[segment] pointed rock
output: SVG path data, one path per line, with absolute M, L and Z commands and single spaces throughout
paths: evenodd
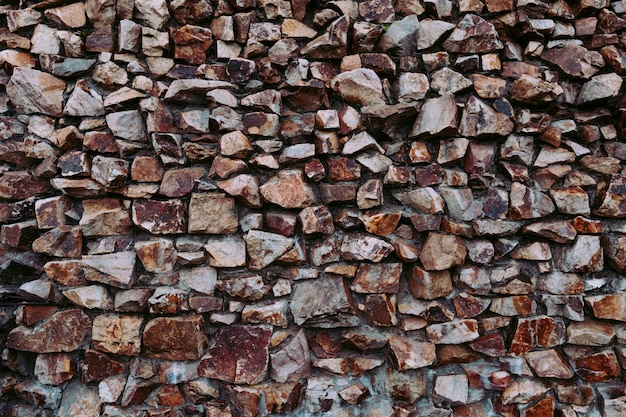
M 263 184 L 260 188 L 261 194 L 265 200 L 271 203 L 276 204 L 284 208 L 304 208 L 318 201 L 312 189 L 305 180 L 303 173 L 299 170 L 283 170 Z
M 37 70 L 21 67 L 15 67 L 10 80 L 6 87 L 6 91 L 12 103 L 20 112 L 28 114 L 35 113 L 40 113 L 57 117 L 61 116 L 63 109 L 63 96 L 66 86 L 65 82 L 49 74 Z
M 436 136 L 452 136 L 456 134 L 457 126 L 457 108 L 455 99 L 453 95 L 442 96 L 442 97 L 427 99 L 422 106 L 415 122 L 409 135 L 411 137 L 419 137 L 426 136 L 426 138 Z
M 459 127 L 459 133 L 464 136 L 475 137 L 494 135 L 506 136 L 513 132 L 514 125 L 513 121 L 505 114 L 494 110 L 481 100 L 472 95 L 465 106 Z
M 458 24 L 452 33 L 444 43 L 443 46 L 446 51 L 457 53 L 480 53 L 495 52 L 505 47 L 500 40 L 496 28 L 489 22 L 476 15 L 470 14 L 466 14 Z
M 336 20 L 330 25 L 325 33 L 310 42 L 301 49 L 301 54 L 311 59 L 339 59 L 347 55 L 348 32 L 350 24 L 350 18 L 344 15 Z
M 249 268 L 252 270 L 260 270 L 269 265 L 292 248 L 294 244 L 294 240 L 278 234 L 270 233 L 258 230 L 250 230 L 244 237 L 246 244 L 246 249 L 250 258 Z
M 360 106 L 364 106 L 382 104 L 386 103 L 385 97 L 382 90 L 382 85 L 380 79 L 376 73 L 370 69 L 366 68 L 359 68 L 347 72 L 343 72 L 335 77 L 331 83 L 333 90 L 337 92 L 346 102 Z

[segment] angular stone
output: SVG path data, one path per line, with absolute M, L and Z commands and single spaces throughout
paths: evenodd
M 350 24 L 350 18 L 347 16 L 343 16 L 334 21 L 323 34 L 306 44 L 301 50 L 301 54 L 311 59 L 339 59 L 346 55 L 347 51 L 348 37 L 348 32 Z
M 489 22 L 476 15 L 468 14 L 463 17 L 454 30 L 444 43 L 443 47 L 447 52 L 478 53 L 494 52 L 503 48 L 504 46 L 500 40 L 496 28 Z
M 176 251 L 172 240 L 166 239 L 156 239 L 158 240 L 140 241 L 136 242 L 134 248 L 140 260 L 146 271 L 156 273 L 163 273 L 170 272 L 173 270 L 176 259 Z
M 591 51 L 581 46 L 573 44 L 568 44 L 564 46 L 552 48 L 542 53 L 541 58 L 546 61 L 557 66 L 566 74 L 572 77 L 588 79 L 597 73 L 605 64 L 601 54 L 595 51 Z
M 378 43 L 378 47 L 384 51 L 391 51 L 395 54 L 402 56 L 410 55 L 414 51 L 418 35 L 421 31 L 419 29 L 420 23 L 416 15 L 409 13 L 404 19 L 393 21 L 380 37 Z
M 462 265 L 467 254 L 467 250 L 460 239 L 456 236 L 430 232 L 424 244 L 420 256 L 420 260 L 425 269 L 429 271 L 441 271 L 455 266 Z
M 257 304 L 247 304 L 241 312 L 241 319 L 243 323 L 252 324 L 267 324 L 278 327 L 286 328 L 288 323 L 287 314 L 287 303 L 283 299 L 270 304 L 265 303 Z
M 204 322 L 202 316 L 198 315 L 192 315 L 183 317 L 162 317 L 153 319 L 147 323 L 143 332 L 143 342 L 145 351 L 148 357 L 155 358 L 178 361 L 185 360 L 196 360 L 201 357 L 207 345 L 207 339 L 204 333 Z
M 398 101 L 401 103 L 411 103 L 425 98 L 429 88 L 428 78 L 425 74 L 405 72 L 400 75 L 398 79 Z
M 38 323 L 34 327 L 30 328 L 19 326 L 9 332 L 6 343 L 9 348 L 23 351 L 41 353 L 68 352 L 74 351 L 79 349 L 91 325 L 91 319 L 79 309 L 71 309 L 58 312 Z
M 179 280 L 182 285 L 203 294 L 213 295 L 217 280 L 217 270 L 209 266 L 205 266 L 203 267 L 199 267 L 186 269 L 179 271 Z
M 622 321 L 626 321 L 626 313 L 623 312 L 626 305 L 626 299 L 623 293 L 619 293 L 617 294 L 609 294 L 590 296 L 585 296 L 585 303 L 591 310 L 594 317 L 602 319 L 606 319 Z
M 89 281 L 94 281 L 121 288 L 127 288 L 131 287 L 135 280 L 135 271 L 136 255 L 134 251 L 126 251 L 108 254 L 98 255 L 86 255 L 82 256 L 81 260 L 84 276 Z
M 294 244 L 294 240 L 281 235 L 257 230 L 250 230 L 244 237 L 246 244 L 246 249 L 250 258 L 249 268 L 252 270 L 260 270 L 267 266 L 283 255 L 292 248 Z
M 217 280 L 216 287 L 218 290 L 223 291 L 234 297 L 239 299 L 256 301 L 260 299 L 270 292 L 271 287 L 264 284 L 262 277 L 255 275 L 252 276 L 224 279 Z
M 520 356 L 537 347 L 551 348 L 565 343 L 565 325 L 561 318 L 554 319 L 547 316 L 534 316 L 536 317 L 522 318 L 518 319 L 517 327 L 509 348 L 508 354 L 512 356 Z
M 201 376 L 238 384 L 254 384 L 260 382 L 265 376 L 269 363 L 269 345 L 271 333 L 271 328 L 264 326 L 239 326 L 227 327 L 220 331 L 216 337 L 216 341 L 202 358 L 198 366 L 198 371 Z
M 591 353 L 574 359 L 573 364 L 576 372 L 584 382 L 607 382 L 613 380 L 619 376 L 621 372 L 617 358 L 612 348 L 595 353 Z
M 341 250 L 341 257 L 347 260 L 355 260 L 359 261 L 368 260 L 372 262 L 379 262 L 387 256 L 393 251 L 393 246 L 384 240 L 369 235 L 358 233 L 354 233 L 345 235 L 342 241 Z
M 554 204 L 550 198 L 542 192 L 533 190 L 518 182 L 514 182 L 511 186 L 510 200 L 511 200 L 510 214 L 512 220 L 529 219 L 543 217 L 555 211 Z
M 422 50 L 427 49 L 433 46 L 448 32 L 455 28 L 454 24 L 441 20 L 424 19 L 424 20 L 420 22 L 420 29 L 418 32 L 417 40 L 416 44 L 417 50 Z
M 426 329 L 426 334 L 430 342 L 437 344 L 458 344 L 467 342 L 478 338 L 479 337 L 477 320 L 472 319 L 457 319 L 446 323 L 429 325 Z
M 396 335 L 392 335 L 389 340 L 389 346 L 391 350 L 394 367 L 400 371 L 413 369 L 417 369 L 432 365 L 436 359 L 435 345 L 432 343 L 420 342 Z
M 76 287 L 63 291 L 63 295 L 73 303 L 80 307 L 89 309 L 112 310 L 114 306 L 113 304 L 113 300 L 104 287 L 96 285 L 91 285 L 93 286 Z
M 416 265 L 412 269 L 411 274 L 407 277 L 408 289 L 411 294 L 416 298 L 429 300 L 447 296 L 452 292 L 452 283 L 449 271 L 427 271 Z
M 318 201 L 312 189 L 305 180 L 304 176 L 300 170 L 282 170 L 263 184 L 260 188 L 261 194 L 265 200 L 271 203 L 276 204 L 284 208 L 304 208 Z
M 427 99 L 422 106 L 415 122 L 409 135 L 411 137 L 415 137 L 452 136 L 456 133 L 458 124 L 457 119 L 457 108 L 454 96 L 448 95 L 442 97 Z
M 94 318 L 92 330 L 92 336 L 93 344 L 95 349 L 102 352 L 130 356 L 139 356 L 141 352 L 141 327 L 143 323 L 143 318 L 138 316 L 111 314 L 104 314 Z
M 550 350 L 529 352 L 525 356 L 525 358 L 538 377 L 543 378 L 549 378 L 568 379 L 574 376 L 574 373 L 568 364 L 555 349 L 548 349 Z
M 189 25 L 185 25 L 179 28 L 171 30 L 171 37 L 174 43 L 174 57 L 180 59 L 193 65 L 197 65 L 206 63 L 207 59 L 206 53 L 213 43 L 212 33 L 210 29 L 198 26 Z
M 333 234 L 335 231 L 332 214 L 325 205 L 318 206 L 306 207 L 299 213 L 299 217 L 303 234 L 307 235 L 316 234 Z
M 358 325 L 360 319 L 355 315 L 356 311 L 347 287 L 341 278 L 327 276 L 312 280 L 304 281 L 296 285 L 291 305 L 291 310 L 296 324 L 301 326 L 326 328 L 345 327 L 350 327 Z
M 164 0 L 135 0 L 135 13 L 134 17 L 141 23 L 153 29 L 162 30 L 170 16 L 166 1 Z
M 204 246 L 204 248 L 208 254 L 209 264 L 214 267 L 234 267 L 245 266 L 246 262 L 246 256 L 245 241 L 239 237 L 233 236 L 224 236 L 222 237 L 209 239 Z
M 65 82 L 49 74 L 36 70 L 23 67 L 16 67 L 6 88 L 7 93 L 13 105 L 21 112 L 29 114 L 32 113 L 41 113 L 53 116 L 61 116 L 63 108 L 63 93 L 66 87 Z
M 593 76 L 590 81 L 589 81 L 582 86 L 576 100 L 576 104 L 592 103 L 601 100 L 607 100 L 617 96 L 622 86 L 622 78 L 618 75 L 614 73 L 608 73 L 610 74 L 605 74 Z
M 433 388 L 433 399 L 438 402 L 456 404 L 464 404 L 468 402 L 469 394 L 469 384 L 468 377 L 464 374 L 455 374 L 451 375 L 440 375 L 436 377 L 435 384 Z
M 382 84 L 377 74 L 370 69 L 364 68 L 360 68 L 351 71 L 343 72 L 335 77 L 332 81 L 332 87 L 346 102 L 360 106 L 364 106 L 380 104 L 385 104 L 385 98 L 382 89 Z
M 351 286 L 351 290 L 358 293 L 398 293 L 400 276 L 402 272 L 402 264 L 380 263 L 382 264 L 361 264 L 358 269 L 354 280 Z
M 604 265 L 604 258 L 599 236 L 579 235 L 575 240 L 573 245 L 569 246 L 563 246 L 558 249 L 555 254 L 555 266 L 560 270 L 564 272 L 591 272 L 603 270 Z
M 95 417 L 99 415 L 102 404 L 100 397 L 96 391 L 86 386 L 79 383 L 71 383 L 64 391 L 60 406 L 58 410 L 58 417 L 70 417 L 79 415 L 83 415 L 87 417 Z
M 122 206 L 120 200 L 111 198 L 109 199 L 91 199 L 83 201 L 83 212 L 79 224 L 84 236 L 88 237 L 93 236 L 122 235 L 130 233 L 130 229 L 132 222 L 128 213 Z
M 131 141 L 138 141 L 143 142 L 147 140 L 146 127 L 140 113 L 136 110 L 129 110 L 120 112 L 112 113 L 107 114 L 106 119 L 107 124 L 115 136 Z
M 177 199 L 173 199 L 164 201 L 148 200 L 134 200 L 132 208 L 132 219 L 134 224 L 143 229 L 153 234 L 170 234 L 185 233 L 187 230 L 185 207 L 182 201 Z M 195 229 L 190 228 L 190 232 L 195 231 Z
M 79 257 L 82 251 L 82 233 L 79 228 L 68 226 L 60 226 L 48 231 L 38 238 L 33 241 L 32 248 L 34 252 L 47 254 L 51 256 L 60 257 L 69 257 L 74 258 Z
M 472 87 L 472 81 L 466 78 L 461 74 L 446 67 L 432 74 L 430 87 L 441 95 L 445 95 L 454 94 Z
M 459 127 L 459 133 L 464 136 L 473 137 L 496 135 L 506 136 L 513 132 L 514 124 L 507 114 L 495 110 L 478 98 L 471 96 L 464 108 Z
M 599 346 L 608 345 L 612 343 L 616 335 L 615 329 L 613 325 L 608 323 L 591 320 L 581 320 L 579 323 L 571 323 L 567 329 L 567 343 L 574 345 L 593 346 Z
M 616 218 L 626 217 L 626 206 L 624 203 L 624 194 L 623 190 L 626 185 L 626 177 L 619 174 L 615 174 L 610 176 L 610 181 L 603 198 L 600 207 L 594 211 L 594 214 L 601 216 Z

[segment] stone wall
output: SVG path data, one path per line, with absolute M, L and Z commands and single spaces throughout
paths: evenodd
M 622 87 L 626 66 L 626 1 L 592 0 L 336 0 L 5 0 L 0 6 L 0 321 L 0 415 L 11 417 L 242 416 L 419 417 L 625 417 L 624 370 L 626 363 L 626 107 Z

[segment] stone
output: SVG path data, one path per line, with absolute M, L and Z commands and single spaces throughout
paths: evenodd
M 614 327 L 610 324 L 598 321 L 590 320 L 584 320 L 581 318 L 580 322 L 570 324 L 567 329 L 567 342 L 574 345 L 593 346 L 601 346 L 611 344 L 616 335 Z
M 429 87 L 428 77 L 424 74 L 407 72 L 400 74 L 398 80 L 398 101 L 401 103 L 410 103 L 424 99 L 428 91 Z
M 139 356 L 141 352 L 141 327 L 144 319 L 138 316 L 111 314 L 104 314 L 94 318 L 92 329 L 92 337 L 94 348 L 101 352 L 130 356 Z
M 540 381 L 532 378 L 524 378 L 522 379 L 514 380 L 504 391 L 502 395 L 502 400 L 503 404 L 527 404 L 548 391 L 550 387 L 548 387 Z
M 585 303 L 591 310 L 594 317 L 602 319 L 608 319 L 622 321 L 626 320 L 623 308 L 625 303 L 624 295 L 621 293 L 616 294 L 609 294 L 590 296 L 585 297 Z
M 429 271 L 440 271 L 448 269 L 454 266 L 462 265 L 467 255 L 467 250 L 460 239 L 456 236 L 430 232 L 424 244 L 420 256 L 420 260 L 425 269 Z
M 438 324 L 434 324 L 427 326 L 426 331 L 427 336 L 430 342 L 437 344 L 456 344 L 468 342 L 478 338 L 479 337 L 477 320 L 472 319 L 457 319 L 446 323 Z
M 604 258 L 599 236 L 579 235 L 575 240 L 573 245 L 559 248 L 555 255 L 555 264 L 562 272 L 582 272 L 599 271 L 603 269 L 604 265 Z
M 565 340 L 565 326 L 561 318 L 554 319 L 547 316 L 536 316 L 534 317 L 522 318 L 518 319 L 517 327 L 509 348 L 508 354 L 514 356 L 520 356 L 537 347 L 551 348 L 563 344 Z
M 269 363 L 269 343 L 272 330 L 266 326 L 238 326 L 227 327 L 220 331 L 216 337 L 215 343 L 210 347 L 206 355 L 202 357 L 198 366 L 198 371 L 201 376 L 238 384 L 255 384 L 265 377 Z
M 171 30 L 171 38 L 174 43 L 174 58 L 180 59 L 193 65 L 197 65 L 206 63 L 207 59 L 206 53 L 213 43 L 213 39 L 211 30 L 200 26 L 189 25 L 185 25 L 179 28 Z
M 608 349 L 576 358 L 573 360 L 573 364 L 575 371 L 581 378 L 584 382 L 607 382 L 613 380 L 619 376 L 621 371 L 616 355 L 612 349 Z
M 81 262 L 85 279 L 92 281 L 99 282 L 119 288 L 129 288 L 134 284 L 135 278 L 135 271 L 136 255 L 134 251 L 126 251 L 108 254 L 96 255 L 82 255 Z
M 402 264 L 380 263 L 382 264 L 361 264 L 357 270 L 355 278 L 352 283 L 351 290 L 358 293 L 397 293 L 399 288 L 399 282 L 402 271 Z
M 153 234 L 170 234 L 185 233 L 187 230 L 185 207 L 182 201 L 177 199 L 164 200 L 166 201 L 146 200 L 134 200 L 132 208 L 132 219 L 134 224 L 143 229 Z M 196 229 L 190 229 L 191 232 Z
M 299 217 L 303 234 L 307 235 L 316 234 L 333 234 L 335 231 L 332 215 L 326 206 L 323 205 L 319 206 L 313 206 L 304 208 L 299 214 Z
M 265 284 L 261 276 L 257 275 L 252 275 L 252 276 L 223 279 L 218 280 L 216 284 L 216 290 L 224 291 L 230 295 L 239 299 L 256 301 L 262 298 L 271 291 L 271 287 Z
M 144 348 L 148 357 L 177 361 L 188 360 L 198 360 L 202 355 L 207 345 L 207 339 L 204 333 L 204 323 L 202 316 L 196 315 L 181 317 L 160 317 L 153 319 L 147 323 L 143 332 L 143 342 Z
M 433 46 L 448 32 L 455 28 L 454 24 L 441 20 L 425 19 L 420 22 L 420 29 L 418 32 L 416 44 L 417 50 L 422 50 L 427 49 Z
M 135 0 L 135 12 L 134 16 L 139 22 L 148 27 L 157 30 L 163 29 L 167 21 L 170 17 L 169 11 L 165 0 Z
M 471 96 L 464 108 L 459 127 L 459 133 L 464 136 L 473 137 L 477 137 L 493 135 L 497 135 L 506 136 L 513 132 L 514 124 L 507 114 L 495 110 L 478 98 Z
M 86 386 L 76 383 L 71 384 L 65 389 L 58 412 L 59 417 L 69 417 L 78 415 L 82 415 L 90 417 L 95 417 L 99 415 L 102 404 L 100 397 L 96 391 Z
M 71 352 L 79 349 L 91 325 L 91 319 L 79 309 L 71 309 L 58 312 L 38 323 L 34 327 L 30 328 L 19 326 L 9 332 L 6 343 L 9 348 L 23 351 L 41 353 Z
M 457 119 L 457 110 L 456 103 L 453 96 L 449 95 L 440 97 L 427 99 L 424 103 L 409 135 L 411 137 L 452 136 L 456 133 L 458 124 Z
M 63 110 L 64 115 L 79 117 L 94 116 L 101 116 L 105 114 L 104 104 L 101 95 L 94 89 L 89 86 L 85 80 L 79 80 L 76 84 L 70 96 L 67 101 Z
M 170 198 L 183 197 L 191 193 L 197 184 L 205 174 L 205 170 L 200 167 L 194 167 L 192 168 L 170 169 L 165 171 L 159 189 L 159 194 L 163 195 Z
M 294 240 L 278 234 L 265 232 L 258 230 L 250 230 L 244 237 L 246 244 L 246 250 L 250 259 L 249 268 L 252 270 L 260 270 L 269 265 L 286 253 L 294 246 Z
M 350 327 L 358 325 L 359 321 L 348 290 L 341 278 L 327 276 L 301 282 L 296 285 L 291 304 L 291 313 L 293 314 L 295 323 L 300 326 L 328 328 L 343 327 Z M 319 294 L 325 295 L 320 299 Z
M 263 184 L 260 188 L 261 194 L 265 200 L 271 203 L 276 204 L 284 208 L 304 208 L 318 201 L 313 191 L 304 178 L 301 170 L 282 170 Z
M 552 48 L 542 53 L 540 58 L 558 67 L 566 74 L 572 77 L 588 79 L 597 73 L 605 64 L 601 54 L 595 51 L 591 51 L 581 46 L 573 44 L 569 44 L 564 46 Z
M 173 270 L 176 259 L 176 250 L 175 252 L 173 241 L 166 239 L 156 239 L 158 240 L 142 241 L 135 242 L 135 251 L 146 271 L 156 273 L 163 273 L 170 272 Z
M 63 96 L 66 86 L 65 82 L 49 74 L 36 70 L 23 67 L 15 67 L 10 80 L 6 87 L 7 94 L 12 103 L 19 111 L 27 114 L 40 113 L 57 117 L 61 116 L 63 109 Z
M 597 101 L 610 99 L 617 96 L 622 86 L 622 80 L 620 76 L 614 73 L 608 73 L 610 74 L 605 74 L 593 76 L 590 81 L 586 82 L 580 89 L 576 102 L 577 104 L 592 103 Z
M 411 270 L 411 274 L 407 277 L 408 289 L 411 294 L 416 298 L 429 300 L 447 296 L 452 292 L 452 283 L 449 271 L 428 271 L 415 264 Z
M 546 195 L 539 191 L 533 190 L 518 182 L 515 182 L 511 185 L 510 202 L 511 219 L 516 220 L 538 218 L 543 217 L 555 211 L 554 202 Z
M 246 262 L 246 256 L 245 241 L 239 237 L 233 236 L 222 236 L 224 237 L 210 238 L 204 246 L 204 248 L 208 254 L 209 265 L 216 267 L 234 267 L 245 266 Z
M 120 235 L 129 234 L 132 222 L 128 213 L 122 206 L 118 199 L 108 198 L 110 199 L 89 199 L 83 201 L 83 213 L 79 222 L 83 235 L 87 237 L 94 236 Z
M 446 67 L 445 67 L 432 74 L 430 85 L 431 89 L 437 91 L 441 96 L 453 94 L 457 93 L 472 87 L 472 81 L 466 78 L 461 74 Z
M 343 72 L 334 78 L 331 85 L 333 90 L 337 92 L 346 102 L 360 106 L 364 106 L 380 104 L 385 104 L 385 98 L 382 91 L 382 86 L 378 75 L 370 69 L 364 68 L 360 68 L 351 71 Z
M 533 103 L 538 101 L 543 102 L 547 102 L 554 101 L 559 95 L 563 94 L 563 90 L 557 83 L 553 83 L 524 74 L 516 80 L 511 88 L 511 98 L 514 100 L 525 103 Z
M 393 195 L 397 200 L 421 213 L 428 214 L 441 214 L 444 212 L 445 202 L 443 198 L 431 187 L 424 187 L 422 188 L 418 188 L 410 191 L 393 193 Z
M 52 8 L 45 10 L 44 14 L 47 19 L 58 25 L 70 28 L 80 28 L 86 24 L 85 4 L 81 3 L 74 3 L 64 6 Z
M 34 371 L 37 378 L 41 383 L 49 385 L 59 385 L 66 381 L 71 380 L 75 373 L 75 364 L 72 359 L 72 356 L 66 353 L 43 353 L 38 355 L 35 364 Z
M 468 377 L 463 374 L 454 374 L 452 375 L 440 375 L 436 377 L 433 389 L 433 398 L 436 402 L 456 404 L 464 404 L 468 402 L 469 394 L 469 384 Z
M 493 52 L 504 48 L 504 46 L 500 40 L 496 29 L 491 23 L 486 21 L 477 15 L 466 14 L 457 25 L 451 34 L 443 44 L 444 49 L 449 52 L 478 53 Z
M 389 338 L 389 347 L 391 351 L 393 363 L 395 368 L 400 371 L 404 371 L 412 369 L 417 369 L 432 365 L 436 359 L 435 345 L 431 343 L 415 341 L 398 335 L 394 335 Z
M 82 251 L 82 234 L 79 228 L 68 226 L 60 226 L 48 231 L 33 241 L 32 246 L 33 251 L 39 253 L 44 253 L 51 256 L 60 257 L 69 257 L 74 258 L 79 257 Z
M 391 51 L 395 54 L 402 56 L 410 55 L 414 50 L 420 31 L 420 23 L 416 15 L 410 13 L 401 20 L 393 21 L 380 37 L 378 41 L 378 47 L 384 51 Z
M 104 287 L 96 285 L 91 285 L 93 286 L 76 287 L 63 291 L 63 295 L 73 303 L 80 307 L 90 309 L 109 310 L 113 310 L 113 300 Z
M 301 54 L 311 59 L 339 59 L 346 55 L 347 51 L 348 35 L 348 31 L 351 19 L 347 16 L 342 16 L 334 21 L 323 34 L 314 39 L 305 45 L 301 50 Z
M 136 110 L 125 111 L 112 113 L 107 114 L 106 119 L 107 125 L 114 135 L 125 140 L 134 141 L 145 142 L 147 139 L 146 127 L 140 113 Z

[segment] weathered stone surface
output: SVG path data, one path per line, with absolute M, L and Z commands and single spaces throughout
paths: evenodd
M 569 76 L 578 78 L 589 79 L 599 71 L 605 64 L 601 54 L 595 51 L 590 51 L 580 45 L 570 44 L 560 47 L 555 47 L 544 52 L 541 56 L 542 59 L 557 66 Z
M 113 310 L 113 300 L 104 287 L 95 285 L 90 286 L 73 288 L 63 291 L 63 295 L 79 307 L 90 309 L 109 310 Z
M 443 46 L 448 52 L 479 53 L 492 52 L 502 49 L 503 45 L 499 38 L 498 33 L 494 26 L 477 15 L 467 14 L 463 18 L 457 25 L 454 30 L 444 43 Z
M 551 348 L 563 344 L 565 340 L 565 326 L 562 319 L 554 319 L 547 316 L 534 316 L 536 317 L 522 318 L 518 319 L 517 327 L 508 351 L 509 355 L 516 356 L 522 355 L 536 347 Z
M 429 340 L 433 343 L 438 344 L 458 344 L 474 340 L 479 337 L 477 320 L 472 319 L 458 319 L 446 323 L 429 325 L 426 329 L 426 332 Z
M 138 356 L 141 352 L 141 327 L 143 323 L 143 318 L 139 316 L 122 315 L 112 314 L 100 315 L 94 318 L 92 328 L 92 335 L 93 345 L 96 350 L 107 353 L 131 356 Z
M 40 353 L 71 352 L 79 349 L 88 331 L 91 324 L 91 319 L 84 313 L 77 309 L 71 309 L 58 312 L 31 328 L 27 328 L 22 326 L 17 327 L 10 332 L 7 338 L 7 346 L 12 349 Z
M 194 233 L 217 234 L 230 234 L 236 232 L 238 227 L 238 221 L 237 210 L 234 199 L 229 198 L 222 194 L 216 193 L 208 193 L 204 194 L 198 193 L 193 193 L 189 205 L 189 232 Z
M 260 188 L 261 194 L 265 200 L 271 203 L 276 204 L 284 208 L 303 208 L 318 201 L 315 194 L 304 178 L 302 171 L 296 170 L 283 170 L 263 184 Z
M 202 357 L 198 366 L 199 375 L 237 384 L 255 384 L 265 377 L 269 363 L 269 346 L 271 330 L 268 326 L 233 326 L 219 331 L 215 342 L 209 349 L 206 355 Z
M 356 261 L 368 260 L 374 262 L 379 262 L 387 256 L 394 250 L 393 246 L 384 240 L 368 235 L 357 233 L 345 235 L 342 241 L 341 250 L 341 256 L 347 260 L 358 260 Z
M 448 269 L 454 266 L 462 265 L 467 254 L 467 250 L 460 239 L 456 236 L 430 232 L 424 244 L 420 256 L 420 260 L 425 269 L 429 271 L 440 271 Z
M 267 266 L 283 255 L 294 246 L 294 239 L 277 234 L 254 230 L 250 230 L 244 237 L 247 252 L 250 259 L 250 268 L 253 270 L 260 270 Z
M 385 98 L 383 94 L 381 82 L 377 74 L 370 69 L 363 68 L 353 70 L 344 72 L 336 76 L 332 81 L 332 87 L 346 102 L 360 106 L 364 106 L 380 104 L 385 104 Z
M 146 354 L 150 357 L 177 361 L 186 360 L 197 360 L 202 356 L 207 344 L 207 339 L 204 333 L 204 322 L 202 316 L 196 315 L 181 317 L 162 317 L 153 319 L 147 323 L 143 332 L 143 343 Z
M 312 327 L 332 328 L 339 327 L 351 327 L 359 324 L 359 320 L 348 289 L 342 279 L 326 276 L 310 281 L 304 281 L 296 285 L 291 304 L 291 312 L 297 325 L 302 325 Z M 321 293 L 324 297 L 318 297 Z
M 426 137 L 438 135 L 441 136 L 453 136 L 456 132 L 458 124 L 456 103 L 453 96 L 448 95 L 437 98 L 427 99 L 423 105 L 410 133 L 410 137 Z
M 187 222 L 185 214 L 185 208 L 181 200 L 173 199 L 164 201 L 148 200 L 135 200 L 132 207 L 132 219 L 134 224 L 143 229 L 153 234 L 170 234 L 183 233 L 187 231 Z
M 128 288 L 132 286 L 135 280 L 135 272 L 136 254 L 132 251 L 124 251 L 115 253 L 99 255 L 84 255 L 81 259 L 81 264 L 85 278 L 89 281 L 94 281 L 121 288 Z

